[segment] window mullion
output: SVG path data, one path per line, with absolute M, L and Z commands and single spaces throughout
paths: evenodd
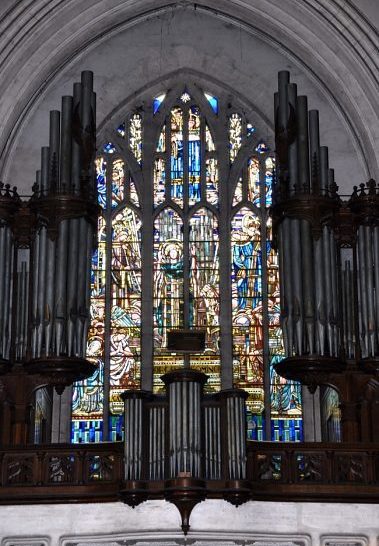
M 189 178 L 188 173 L 189 169 L 188 130 L 188 124 L 189 116 L 188 107 L 183 110 L 183 202 L 184 206 L 183 231 L 183 293 L 184 302 L 183 309 L 184 314 L 183 321 L 184 328 L 189 328 L 189 316 L 190 306 L 189 297 L 190 291 L 189 272 L 189 223 L 188 219 L 189 201 Z
M 109 439 L 109 417 L 110 413 L 109 408 L 110 376 L 110 356 L 111 334 L 112 278 L 112 209 L 111 205 L 112 201 L 113 158 L 108 156 L 107 162 L 106 173 L 107 187 L 106 185 L 107 203 L 107 207 L 105 212 L 106 226 L 106 248 L 105 303 L 104 334 L 104 380 L 103 403 L 103 440 L 106 441 Z
M 155 147 L 153 139 L 154 131 L 154 124 L 145 118 L 144 123 L 144 141 L 142 171 L 143 179 L 141 208 L 142 212 L 142 272 L 141 287 L 142 291 L 141 310 L 141 316 L 143 319 L 141 322 L 141 388 L 145 390 L 153 390 L 153 371 L 154 361 L 153 338 L 153 306 L 154 302 L 153 285 L 154 268 L 153 251 L 153 232 L 154 228 L 153 209 L 153 179 L 155 154 L 154 156 Z
M 267 213 L 265 199 L 265 181 L 266 173 L 265 168 L 266 164 L 265 159 L 265 155 L 259 157 L 259 177 L 260 199 L 261 223 L 260 221 L 261 231 L 262 270 L 261 280 L 262 284 L 262 318 L 263 340 L 263 353 L 264 375 L 264 389 L 265 393 L 264 402 L 265 428 L 265 440 L 271 440 L 271 407 L 270 384 L 270 365 L 269 342 L 268 284 L 267 263 Z
M 219 181 L 219 208 L 220 212 L 219 223 L 219 234 L 220 248 L 219 252 L 220 266 L 220 288 L 219 292 L 220 304 L 220 341 L 221 363 L 221 383 L 222 389 L 229 389 L 233 387 L 233 364 L 232 321 L 232 300 L 231 277 L 231 208 L 232 198 L 230 194 L 230 187 L 227 183 L 230 172 L 229 153 L 224 153 L 229 149 L 228 128 L 225 120 L 223 128 L 223 137 L 221 141 L 215 143 L 218 151 Z

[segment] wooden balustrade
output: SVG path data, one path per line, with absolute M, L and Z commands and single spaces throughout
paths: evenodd
M 377 502 L 379 498 L 379 444 L 276 443 L 264 442 L 247 442 L 247 479 L 250 484 L 248 498 L 259 500 L 354 502 Z M 125 489 L 123 478 L 123 443 L 103 443 L 101 444 L 71 445 L 67 444 L 35 445 L 22 448 L 7 448 L 0 451 L 0 504 L 22 503 L 118 501 L 120 490 Z M 228 496 L 225 479 L 206 480 L 206 498 L 222 498 Z M 164 480 L 150 480 L 146 482 L 147 498 L 164 498 Z

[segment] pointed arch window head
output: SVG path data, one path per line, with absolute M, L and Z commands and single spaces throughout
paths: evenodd
M 93 377 L 74 386 L 72 410 L 73 422 L 73 441 L 120 440 L 123 434 L 123 424 L 121 392 L 128 388 L 146 388 L 146 369 L 150 370 L 149 388 L 159 393 L 163 388 L 161 375 L 185 364 L 210 376 L 206 387 L 211 391 L 220 390 L 225 368 L 236 386 L 247 390 L 248 437 L 254 439 L 301 440 L 301 393 L 299 387 L 276 376 L 273 366 L 283 355 L 281 332 L 277 257 L 271 245 L 272 236 L 268 208 L 271 204 L 274 164 L 267 145 L 250 121 L 254 115 L 240 105 L 231 105 L 229 95 L 220 96 L 192 85 L 182 87 L 175 97 L 172 90 L 143 99 L 151 108 L 144 109 L 137 103 L 124 116 L 124 122 L 112 129 L 125 140 L 128 150 L 124 153 L 109 141 L 95 162 L 102 215 L 99 222 L 98 247 L 93 257 L 91 315 L 88 356 L 100 365 Z M 201 328 L 206 332 L 206 352 L 187 356 L 174 354 L 167 349 L 167 334 L 170 329 Z M 147 127 L 157 140 L 144 144 L 144 134 Z M 150 300 L 143 297 L 147 285 L 151 291 Z M 234 164 L 238 155 L 238 173 Z

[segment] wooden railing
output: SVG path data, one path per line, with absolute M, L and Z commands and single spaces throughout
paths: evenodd
M 254 499 L 273 500 L 299 500 L 314 501 L 318 500 L 339 501 L 379 501 L 379 444 L 313 443 L 262 443 L 248 442 L 247 478 L 252 484 L 252 490 Z
M 250 498 L 264 500 L 374 502 L 379 500 L 379 444 L 341 444 L 248 442 L 247 455 L 247 478 L 250 485 Z M 103 443 L 80 445 L 59 444 L 31 446 L 23 448 L 7 448 L 0 451 L 0 504 L 18 503 L 115 501 L 119 499 L 119 492 L 126 486 L 123 482 L 123 443 Z M 207 498 L 222 498 L 225 494 L 225 480 L 206 480 Z M 164 480 L 151 481 L 146 484 L 149 498 L 164 498 Z

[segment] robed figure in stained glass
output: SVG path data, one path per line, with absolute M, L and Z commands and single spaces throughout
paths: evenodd
M 254 309 L 260 302 L 260 287 L 261 281 L 262 261 L 261 246 L 259 240 L 259 223 L 256 217 L 251 213 L 247 213 L 243 216 L 242 223 L 242 229 L 233 232 L 232 236 L 233 248 L 233 264 L 235 276 L 237 281 L 238 309 L 244 309 L 248 307 Z

